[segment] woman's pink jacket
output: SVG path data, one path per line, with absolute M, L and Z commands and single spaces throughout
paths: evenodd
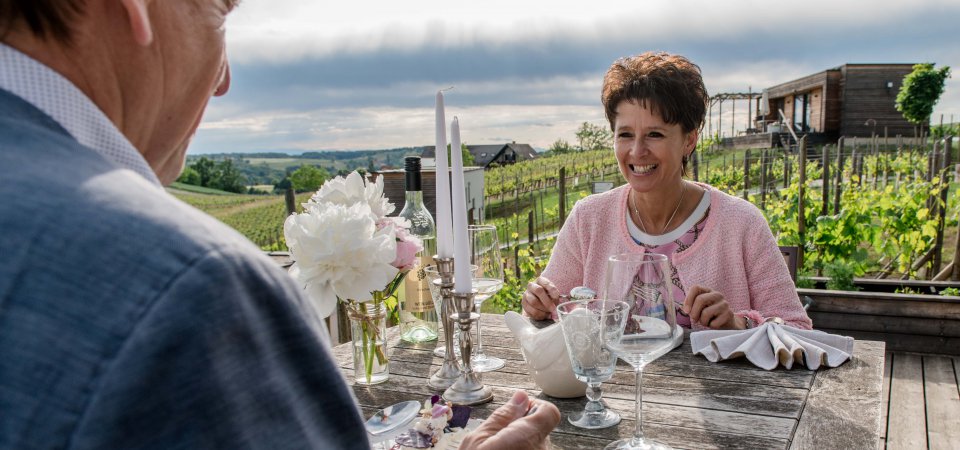
M 697 183 L 711 196 L 709 214 L 702 233 L 690 248 L 671 257 L 685 290 L 696 284 L 722 293 L 735 313 L 758 312 L 761 317 L 781 317 L 788 325 L 809 330 L 813 325 L 802 306 L 783 257 L 765 219 L 759 210 L 749 202 L 719 191 L 708 185 Z M 644 249 L 631 238 L 626 225 L 626 209 L 630 187 L 625 185 L 607 192 L 586 197 L 575 205 L 561 230 L 547 266 L 542 275 L 552 281 L 563 294 L 578 286 L 587 286 L 602 295 L 606 260 L 611 255 L 623 253 L 644 253 Z M 697 330 L 706 328 L 696 323 L 692 327 Z

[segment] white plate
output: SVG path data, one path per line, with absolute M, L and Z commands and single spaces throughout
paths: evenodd
M 390 433 L 389 438 L 381 440 L 375 440 L 380 438 L 378 437 L 370 440 L 374 442 L 373 449 L 376 450 L 380 449 L 387 450 L 391 448 L 396 444 L 395 437 L 407 431 L 411 427 L 405 427 Z M 449 442 L 444 442 L 445 445 L 441 447 L 433 447 L 434 450 L 455 450 L 459 447 L 460 442 L 447 441 Z M 477 428 L 483 421 L 482 419 L 470 418 L 465 429 L 471 431 Z
M 417 401 L 408 401 L 392 405 L 379 411 L 364 423 L 369 434 L 377 437 L 388 434 L 398 429 L 407 429 L 403 425 L 410 422 L 415 418 L 419 416 L 422 405 Z

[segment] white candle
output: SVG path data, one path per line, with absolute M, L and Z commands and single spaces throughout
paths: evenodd
M 442 258 L 449 258 L 453 256 L 453 248 L 451 217 L 451 211 L 448 162 L 446 148 L 446 130 L 444 106 L 444 100 L 442 91 L 438 91 L 436 95 L 436 149 L 435 153 L 436 165 L 436 194 L 435 198 L 436 202 L 437 250 L 438 256 Z
M 464 177 L 458 117 L 454 117 L 451 126 L 451 158 L 452 182 L 451 187 L 453 214 L 454 251 L 454 291 L 458 293 L 470 293 L 472 289 L 471 277 L 470 273 L 471 259 L 467 229 L 466 201 L 465 196 Z

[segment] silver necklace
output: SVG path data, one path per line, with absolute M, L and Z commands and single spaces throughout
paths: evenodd
M 685 186 L 685 182 L 681 186 L 681 195 L 675 208 L 673 212 L 667 222 L 663 227 L 659 235 L 663 235 L 668 227 L 675 217 L 681 205 L 686 191 Z M 639 224 L 642 230 L 645 234 L 649 234 L 640 216 L 636 201 L 636 194 L 634 194 L 632 205 L 635 213 L 640 223 Z

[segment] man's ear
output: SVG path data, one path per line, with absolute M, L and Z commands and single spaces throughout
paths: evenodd
M 153 33 L 149 17 L 147 4 L 149 0 L 120 0 L 127 13 L 130 27 L 134 38 L 138 45 L 149 46 L 153 40 Z

